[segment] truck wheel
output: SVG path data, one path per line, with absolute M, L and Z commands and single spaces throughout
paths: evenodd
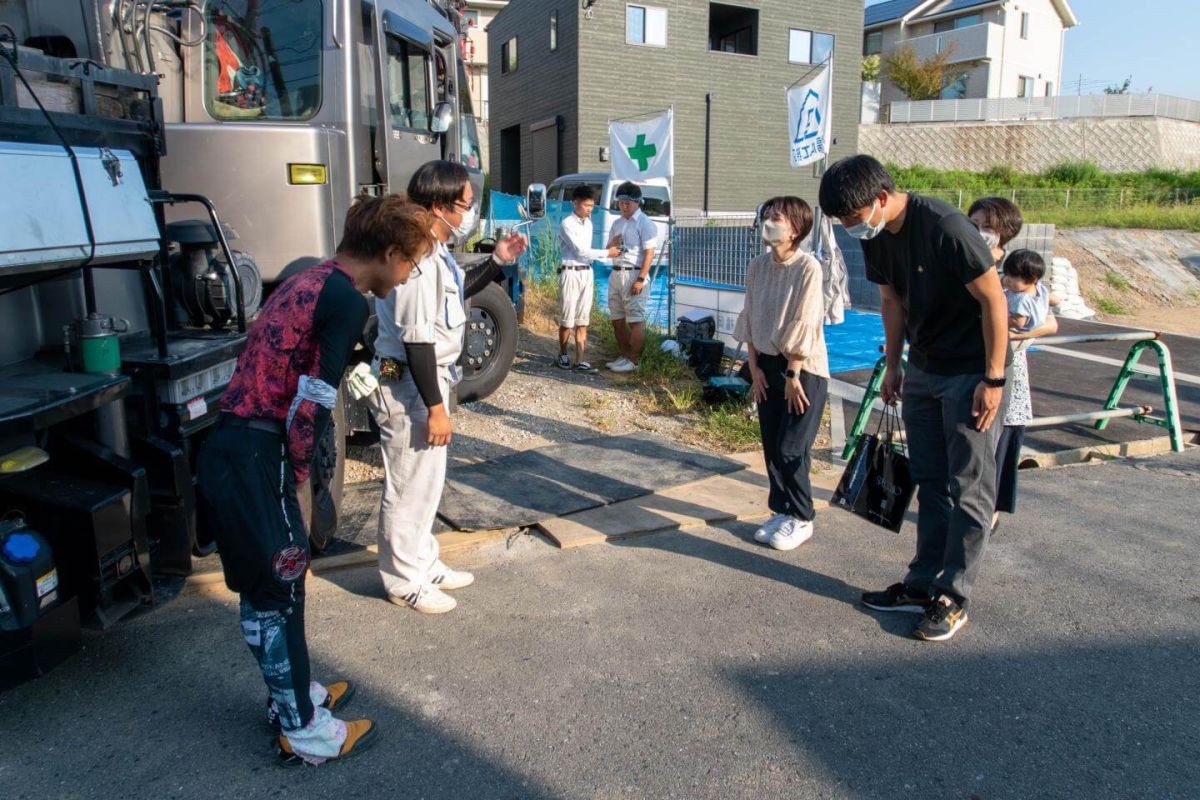
M 492 283 L 472 298 L 462 362 L 464 376 L 457 390 L 457 400 L 463 404 L 487 398 L 501 385 L 510 370 L 516 351 L 518 328 L 516 312 L 511 300 L 499 284 Z
M 308 531 L 311 551 L 315 554 L 321 554 L 336 536 L 343 496 L 346 449 L 347 426 L 341 389 L 332 412 L 333 424 L 329 425 L 323 438 L 318 444 L 309 482 L 297 487 L 297 496 L 305 526 Z

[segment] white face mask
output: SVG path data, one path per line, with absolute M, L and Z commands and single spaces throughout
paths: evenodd
M 985 243 L 989 249 L 998 249 L 1000 242 L 1000 238 L 998 234 L 993 231 L 986 229 L 981 229 L 980 231 Z
M 869 240 L 875 238 L 883 229 L 887 219 L 882 215 L 877 225 L 870 222 L 875 213 L 877 207 L 882 209 L 877 198 L 872 205 L 872 209 L 866 220 L 858 224 L 848 227 L 845 231 L 850 235 L 861 240 Z
M 764 242 L 772 246 L 781 244 L 790 238 L 790 227 L 787 223 L 767 220 L 762 223 L 760 235 Z
M 467 211 L 462 212 L 462 220 L 458 226 L 453 226 L 444 217 L 438 216 L 447 226 L 451 228 L 451 234 L 449 240 L 452 245 L 459 246 L 465 244 L 474 231 L 478 221 L 478 206 L 473 204 Z

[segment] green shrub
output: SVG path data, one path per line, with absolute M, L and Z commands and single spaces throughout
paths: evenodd
M 1125 315 L 1130 312 L 1121 304 L 1117 301 L 1102 297 L 1097 297 L 1092 301 L 1096 308 L 1103 313 L 1111 315 Z
M 1049 168 L 1040 174 L 1043 180 L 1059 185 L 1096 187 L 1109 185 L 1108 176 L 1104 175 L 1096 164 L 1091 162 L 1082 161 L 1078 162 L 1065 162 Z

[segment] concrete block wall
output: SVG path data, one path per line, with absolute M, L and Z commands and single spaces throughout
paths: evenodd
M 1186 170 L 1200 169 L 1200 123 L 1153 117 L 1133 117 L 1027 121 L 996 123 L 933 123 L 859 126 L 859 148 L 883 161 L 906 166 L 920 165 L 943 170 L 984 171 L 994 166 L 1008 165 L 1022 172 L 1035 173 L 1067 161 L 1093 161 L 1105 172 L 1136 172 L 1154 168 Z

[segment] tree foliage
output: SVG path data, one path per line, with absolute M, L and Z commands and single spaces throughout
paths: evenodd
M 878 54 L 863 57 L 862 66 L 861 81 L 871 83 L 878 81 L 881 73 L 881 60 Z
M 1130 90 L 1132 82 L 1132 77 L 1128 76 L 1121 84 L 1111 84 L 1104 89 L 1104 94 L 1115 95 L 1121 95 L 1128 94 Z
M 941 52 L 927 58 L 921 58 L 911 44 L 900 45 L 883 58 L 883 70 L 887 78 L 911 100 L 917 101 L 938 99 L 944 89 L 957 81 L 960 75 L 951 68 L 950 60 L 955 50 L 954 42 L 949 42 Z

